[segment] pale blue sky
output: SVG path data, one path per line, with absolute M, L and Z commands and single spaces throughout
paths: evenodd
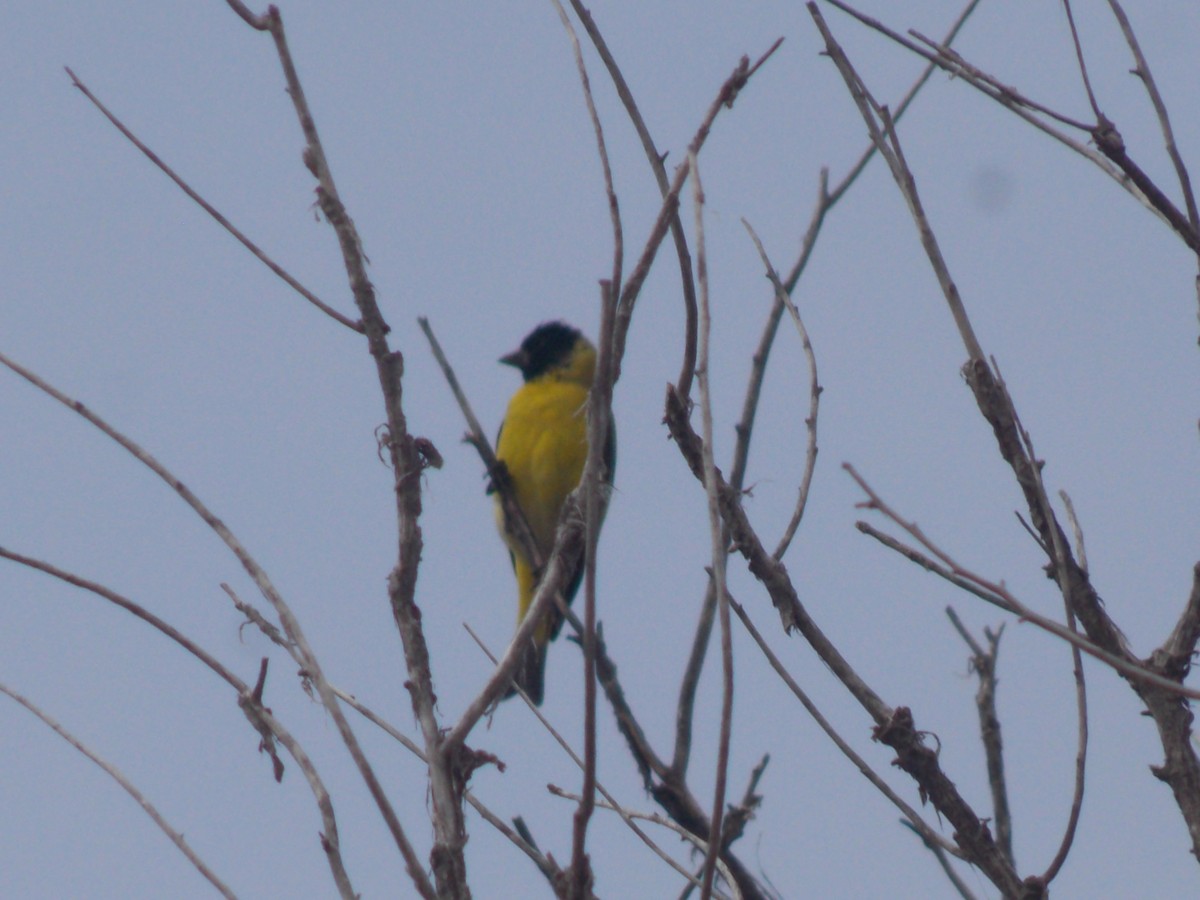
M 222 2 L 14 3 L 0 18 L 0 196 L 0 347 L 143 444 L 207 501 L 264 565 L 302 620 L 330 678 L 413 735 L 400 649 L 383 588 L 396 548 L 390 473 L 378 462 L 373 431 L 384 417 L 365 343 L 299 299 L 154 169 L 70 86 L 66 64 L 181 175 L 307 286 L 348 315 L 353 311 L 332 229 L 315 220 L 300 136 L 269 37 L 250 31 Z M 357 222 L 395 347 L 406 355 L 405 401 L 411 429 L 436 443 L 447 463 L 425 479 L 425 552 L 419 588 L 443 716 L 452 721 L 490 672 L 461 622 L 501 650 L 512 629 L 514 587 L 474 451 L 459 442 L 465 426 L 415 324 L 428 315 L 488 431 L 494 431 L 517 376 L 494 362 L 542 319 L 565 318 L 594 335 L 612 247 L 595 146 L 567 39 L 551 4 L 292 3 L 281 5 L 293 52 L 346 205 Z M 996 355 L 1055 490 L 1069 490 L 1082 520 L 1095 584 L 1139 653 L 1163 640 L 1188 592 L 1198 535 L 1195 263 L 1175 236 L 1101 173 L 959 83 L 936 74 L 900 129 L 928 211 L 986 352 Z M 838 466 L 846 460 L 947 550 L 1050 615 L 1061 609 L 1038 552 L 1012 515 L 1021 498 L 957 370 L 965 358 L 898 191 L 875 162 L 830 218 L 797 294 L 816 348 L 823 387 L 820 454 L 810 509 L 786 562 L 810 611 L 890 704 L 912 706 L 918 725 L 940 736 L 944 768 L 981 812 L 989 806 L 964 648 L 941 611 L 950 602 L 976 631 L 1005 617 L 942 585 L 856 532 L 858 491 Z M 0 565 L 0 681 L 27 695 L 127 773 L 242 897 L 332 897 L 312 796 L 293 764 L 279 786 L 227 687 L 156 633 L 103 602 L 11 564 Z M 792 265 L 824 165 L 836 182 L 865 146 L 866 131 L 800 2 L 592 5 L 659 145 L 676 164 L 716 90 L 743 53 L 756 58 L 780 35 L 786 42 L 717 125 L 702 157 L 715 336 L 712 367 L 719 464 L 727 466 L 749 363 L 771 295 L 740 218 L 751 221 L 780 269 Z M 158 612 L 252 681 L 266 642 L 240 624 L 218 583 L 255 595 L 235 560 L 169 489 L 93 429 L 10 374 L 0 372 L 0 543 L 97 580 Z M 600 555 L 600 618 L 636 711 L 664 753 L 708 560 L 704 497 L 661 426 L 663 387 L 677 375 L 683 335 L 676 262 L 664 256 L 640 299 L 615 400 L 621 464 Z M 738 852 L 786 897 L 952 896 L 948 883 L 888 805 L 826 741 L 739 633 L 731 790 L 739 795 L 755 762 L 769 751 L 763 806 Z M 16 704 L 0 697 L 0 896 L 25 897 L 211 897 L 211 889 L 115 784 Z M 1093 709 L 1089 788 L 1075 849 L 1055 887 L 1057 897 L 1192 895 L 1199 875 L 1170 792 L 1148 774 L 1162 754 L 1129 689 L 1106 669 L 1089 665 Z M 1075 731 L 1069 655 L 1058 641 L 1010 621 L 1001 653 L 1000 694 L 1021 873 L 1039 873 L 1054 854 L 1069 805 Z M 298 690 L 291 661 L 273 653 L 267 702 L 307 746 L 333 791 L 349 873 L 363 897 L 410 896 L 401 861 L 324 713 Z M 999 78 L 1083 120 L 1089 117 L 1059 3 L 984 1 L 957 46 Z M 470 741 L 508 764 L 476 773 L 474 790 L 501 817 L 524 816 L 545 848 L 565 862 L 573 807 L 544 793 L 547 781 L 575 789 L 580 775 L 523 707 L 508 702 Z M 808 384 L 794 334 L 785 326 L 774 354 L 749 470 L 748 514 L 771 545 L 789 516 L 802 463 Z M 1156 123 L 1116 27 L 1100 4 L 1080 5 L 1079 22 L 1100 103 L 1144 169 L 1177 194 Z M 1184 158 L 1197 163 L 1200 7 L 1128 0 L 1126 6 L 1170 107 Z M 730 587 L 844 735 L 915 805 L 916 792 L 869 736 L 869 722 L 798 638 L 784 638 L 765 596 L 735 559 Z M 631 266 L 659 203 L 642 152 L 593 53 L 587 56 L 614 167 Z M 680 881 L 608 814 L 597 814 L 590 843 L 601 897 L 675 897 Z M 472 813 L 467 862 L 477 897 L 550 896 L 534 867 Z M 363 721 L 352 719 L 423 858 L 430 842 L 422 765 Z M 879 99 L 895 102 L 920 70 L 919 61 L 827 7 L 826 16 Z M 563 640 L 550 655 L 545 713 L 578 746 L 582 690 L 578 649 Z M 604 708 L 599 776 L 629 807 L 653 809 Z M 894 26 L 940 36 L 957 13 L 956 2 L 862 3 Z M 709 663 L 691 777 L 709 804 L 720 690 Z

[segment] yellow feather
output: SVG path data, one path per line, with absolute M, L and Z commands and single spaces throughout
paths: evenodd
M 579 485 L 588 452 L 586 405 L 596 363 L 595 349 L 584 337 L 576 336 L 574 343 L 563 346 L 561 356 L 544 368 L 529 367 L 529 355 L 514 354 L 504 360 L 520 366 L 528 379 L 511 398 L 496 446 L 496 457 L 505 464 L 520 507 L 528 523 L 543 560 L 550 555 L 561 510 L 568 495 Z M 522 621 L 528 612 L 536 586 L 535 572 L 521 545 L 506 532 L 503 510 L 498 498 L 495 511 L 498 528 L 511 552 L 518 590 L 517 622 Z M 537 629 L 527 662 L 518 672 L 516 681 L 540 704 L 545 647 L 552 635 L 552 626 L 549 620 Z

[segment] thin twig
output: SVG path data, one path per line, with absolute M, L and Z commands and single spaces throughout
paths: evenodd
M 976 896 L 970 889 L 952 866 L 943 847 L 936 844 L 932 844 L 908 821 L 900 820 L 900 824 L 917 834 L 927 848 L 932 853 L 950 882 L 963 900 L 976 900 Z
M 1090 105 L 1097 121 L 1104 118 L 1098 105 L 1088 74 L 1083 52 L 1074 18 L 1070 0 L 1062 0 L 1071 35 L 1080 72 Z
M 723 683 L 721 716 L 709 845 L 705 859 L 700 900 L 709 900 L 712 894 L 715 866 L 721 842 L 731 731 L 733 684 L 733 667 L 730 618 L 725 574 L 726 542 L 718 503 L 713 448 L 714 434 L 710 382 L 710 364 L 711 318 L 703 210 L 704 196 L 697 156 L 690 151 L 688 161 L 691 169 L 697 254 L 696 280 L 699 288 L 699 332 L 697 378 L 702 425 L 702 449 L 711 543 L 712 577 L 716 587 L 717 609 L 721 632 Z
M 866 165 L 878 150 L 872 140 L 864 150 L 857 161 L 838 184 L 828 192 L 828 206 L 832 207 L 851 186 Z M 927 82 L 938 65 L 935 60 L 929 59 L 924 69 L 893 110 L 893 121 L 899 122 L 918 93 Z M 938 46 L 948 48 L 952 46 L 959 33 L 981 0 L 971 0 L 963 8 Z M 794 283 L 789 275 L 788 286 L 790 293 Z
M 239 706 L 261 737 L 260 750 L 266 751 L 272 758 L 276 780 L 283 776 L 283 764 L 274 751 L 274 743 L 280 743 L 294 759 L 309 783 L 322 819 L 321 844 L 340 894 L 344 898 L 356 897 L 341 855 L 337 823 L 327 790 L 311 760 L 301 746 L 263 704 L 261 684 L 252 690 L 246 683 L 201 647 L 158 616 L 126 597 L 98 583 L 57 567 L 49 563 L 0 547 L 0 556 L 41 572 L 96 595 L 131 613 L 176 643 L 203 663 L 237 691 Z
M 1200 700 L 1200 690 L 1189 688 L 1121 655 L 1107 651 L 1092 641 L 1057 622 L 1039 614 L 1019 601 L 1003 584 L 991 581 L 964 567 L 927 537 L 917 525 L 902 518 L 873 490 L 849 463 L 842 466 L 862 488 L 870 500 L 859 507 L 877 510 L 908 533 L 931 553 L 935 560 L 875 529 L 866 522 L 855 523 L 859 531 L 872 537 L 934 574 L 996 606 L 1056 636 L 1109 666 L 1132 681 L 1159 689 L 1181 698 Z
M 1003 624 L 994 632 L 985 627 L 984 634 L 989 647 L 985 650 L 966 628 L 952 607 L 947 606 L 945 611 L 953 626 L 971 650 L 970 668 L 978 678 L 979 686 L 976 695 L 976 704 L 980 725 L 980 735 L 984 749 L 989 786 L 992 794 L 994 819 L 997 843 L 1012 865 L 1016 866 L 1013 850 L 1013 825 L 1005 774 L 1001 724 L 996 707 L 996 690 L 998 682 L 996 675 L 999 644 L 1003 631 Z
M 529 709 L 560 747 L 582 772 L 585 767 L 585 763 L 540 710 L 524 693 L 520 692 Z M 626 824 L 645 845 L 665 862 L 686 878 L 691 878 L 691 874 L 680 865 L 655 842 L 629 817 L 622 816 Z M 464 628 L 483 652 L 493 664 L 497 664 L 496 657 L 469 625 L 463 623 Z M 615 799 L 598 780 L 595 788 L 615 810 L 620 811 Z
M 558 873 L 559 869 L 542 854 L 537 848 L 526 841 L 493 812 L 468 789 L 464 795 L 466 800 L 481 816 L 490 825 L 497 830 L 543 870 Z M 341 700 L 402 745 L 422 762 L 426 762 L 425 754 L 417 744 L 355 697 L 339 688 L 334 687 L 334 691 Z
M 693 844 L 701 852 L 707 852 L 708 844 L 692 832 L 669 819 L 655 813 L 646 813 L 619 806 L 610 800 L 596 805 L 600 808 L 615 812 L 623 818 L 631 819 L 641 819 L 666 828 Z M 732 900 L 738 900 L 742 896 L 730 871 L 723 862 L 718 861 L 718 868 L 734 892 Z M 578 803 L 581 797 L 551 783 L 547 788 L 552 795 Z M 677 868 L 693 885 L 698 881 L 696 877 L 678 867 Z M 728 896 L 716 891 L 714 896 L 720 900 L 731 900 Z
M 120 785 L 139 805 L 158 827 L 186 857 L 205 879 L 209 881 L 224 897 L 236 900 L 236 895 L 199 856 L 186 841 L 183 834 L 172 827 L 156 808 L 128 778 L 114 765 L 101 757 L 66 729 L 61 724 L 26 697 L 0 682 L 0 692 L 8 696 L 34 715 L 95 764 Z
M 667 199 L 670 193 L 670 185 L 663 162 L 666 156 L 658 151 L 638 107 L 619 67 L 591 14 L 581 0 L 571 0 L 572 7 L 590 38 L 608 72 L 620 99 L 638 135 L 663 199 Z M 695 364 L 696 320 L 696 299 L 690 254 L 676 205 L 671 212 L 669 226 L 675 246 L 680 270 L 682 293 L 685 311 L 685 357 L 678 385 L 686 396 L 690 391 L 690 383 Z M 612 281 L 619 287 L 619 278 Z
M 359 333 L 363 332 L 362 324 L 347 317 L 331 307 L 306 288 L 274 261 L 197 192 L 117 118 L 89 89 L 69 67 L 64 67 L 73 85 L 140 151 L 196 203 L 273 272 L 299 294 L 323 312 L 341 324 Z
M 489 440 L 485 434 L 427 318 L 421 315 L 417 320 L 430 345 L 431 350 L 467 422 L 468 430 L 464 440 L 473 446 L 483 462 L 491 485 L 500 500 L 505 522 L 505 531 L 519 543 L 535 572 L 544 569 L 546 561 L 518 501 L 507 469 L 497 458 Z
M 888 112 L 875 101 L 826 24 L 814 2 L 808 2 L 807 6 L 824 38 L 827 52 L 841 74 L 877 147 L 887 163 L 916 224 L 921 242 L 940 285 L 970 360 L 983 359 L 983 352 L 969 320 L 960 296 L 923 208 L 912 173 L 904 159 L 892 118 Z
M 809 370 L 809 411 L 805 421 L 807 436 L 805 462 L 798 492 L 798 498 L 790 520 L 773 554 L 776 560 L 782 559 L 795 534 L 805 511 L 817 458 L 817 420 L 822 389 L 819 383 L 815 355 L 809 335 L 797 308 L 770 261 L 761 240 L 747 221 L 743 217 L 742 222 L 756 247 L 774 289 L 776 302 L 781 303 L 786 307 L 796 326 Z
M 364 779 L 378 787 L 377 803 L 385 817 L 399 846 L 412 850 L 386 797 L 351 732 L 345 737 L 349 729 L 325 678 L 314 653 L 289 606 L 274 586 L 267 574 L 225 524 L 179 479 L 155 458 L 134 441 L 117 430 L 79 401 L 73 400 L 33 373 L 0 353 L 0 362 L 41 390 L 78 414 L 121 446 L 174 490 L 217 535 L 238 560 L 263 595 L 273 607 L 288 638 L 294 642 L 305 661 L 305 670 L 317 688 L 326 709 L 339 725 L 339 731 L 344 724 L 343 738 L 353 746 L 352 753 Z
M 832 4 L 868 26 L 971 86 L 1036 128 L 1091 162 L 1167 225 L 1174 228 L 1176 224 L 1157 202 L 1143 191 L 1143 185 L 1128 172 L 1100 152 L 1073 138 L 1038 116 L 1036 111 L 1044 110 L 1048 117 L 1096 137 L 1094 127 L 1055 112 L 1029 99 L 1011 86 L 1002 83 L 972 65 L 944 44 L 919 36 L 933 51 L 910 40 L 874 19 L 865 15 L 839 0 L 828 0 Z
M 773 669 L 797 698 L 813 720 L 826 734 L 839 750 L 877 790 L 899 810 L 928 844 L 934 845 L 959 858 L 963 856 L 962 851 L 940 835 L 878 775 L 866 760 L 860 756 L 832 725 L 803 689 L 797 683 L 762 636 L 740 603 L 731 597 L 730 606 Z
M 608 203 L 613 234 L 613 266 L 610 278 L 613 291 L 619 295 L 622 276 L 623 254 L 623 232 L 618 200 L 615 190 L 603 129 L 594 101 L 589 77 L 574 27 L 559 0 L 552 0 L 570 40 L 590 119 L 592 123 L 602 167 L 606 196 Z
M 1073 676 L 1076 694 L 1077 718 L 1077 748 L 1075 757 L 1072 801 L 1063 835 L 1055 855 L 1040 878 L 1042 884 L 1049 885 L 1061 870 L 1073 845 L 1081 813 L 1086 781 L 1086 766 L 1089 736 L 1086 684 L 1080 649 L 1072 645 Z M 1068 625 L 1072 630 L 1076 630 L 1076 618 L 1067 603 L 1066 610 Z
M 690 760 L 692 740 L 692 729 L 696 694 L 715 618 L 716 604 L 716 586 L 711 576 L 707 583 L 687 663 L 682 676 L 676 710 L 675 742 L 671 770 L 674 778 L 681 782 L 685 782 Z
M 1188 219 L 1193 233 L 1200 234 L 1200 216 L 1187 167 L 1178 149 L 1166 106 L 1128 18 L 1118 0 L 1109 0 L 1109 5 L 1135 58 L 1136 66 L 1134 72 L 1142 81 L 1153 105 L 1163 133 L 1166 149 L 1175 169 L 1188 212 Z
M 735 430 L 737 437 L 729 482 L 738 490 L 743 486 L 751 436 L 768 359 L 785 307 L 776 297 L 773 303 L 764 330 L 752 359 L 752 365 L 742 412 Z M 830 190 L 828 169 L 821 168 L 816 203 L 802 240 L 800 251 L 784 283 L 785 291 L 791 296 L 814 250 L 827 214 L 835 207 L 878 151 L 872 140 L 866 147 L 838 184 Z M 921 89 L 928 81 L 937 64 L 930 61 L 896 106 L 893 118 L 898 123 Z M 981 0 L 971 0 L 964 7 L 944 38 L 943 45 L 950 46 Z
M 619 379 L 625 344 L 636 302 L 663 239 L 677 210 L 680 193 L 689 172 L 689 164 L 686 159 L 677 169 L 637 264 L 622 287 L 614 336 L 614 382 Z M 748 57 L 743 56 L 738 65 L 722 85 L 688 146 L 688 158 L 698 155 L 721 108 L 731 107 L 752 76 L 776 50 L 782 41 L 780 37 L 752 66 Z M 691 372 L 681 374 L 680 384 L 691 384 Z

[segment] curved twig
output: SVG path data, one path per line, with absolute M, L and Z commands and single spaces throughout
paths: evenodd
M 0 362 L 41 390 L 78 414 L 121 446 L 172 488 L 217 535 L 238 560 L 263 595 L 273 607 L 288 638 L 293 641 L 305 661 L 305 671 L 316 687 L 326 709 L 334 720 L 364 779 L 373 788 L 372 793 L 402 853 L 410 864 L 417 863 L 417 859 L 389 802 L 347 723 L 326 680 L 315 655 L 290 607 L 274 586 L 267 574 L 226 525 L 179 479 L 155 458 L 134 441 L 117 430 L 79 401 L 73 400 L 33 373 L 0 353 Z M 424 877 L 418 863 L 417 873 Z
M 818 452 L 817 439 L 817 420 L 822 389 L 819 383 L 815 355 L 809 335 L 797 308 L 770 261 L 761 241 L 749 223 L 743 217 L 742 221 L 758 251 L 767 275 L 774 289 L 776 302 L 784 304 L 795 323 L 809 370 L 809 413 L 805 420 L 807 435 L 805 462 L 800 482 L 797 501 L 790 520 L 773 554 L 776 560 L 782 559 L 795 534 L 805 511 L 815 467 Z
M 276 781 L 282 777 L 282 763 L 273 750 L 274 741 L 282 744 L 296 762 L 308 781 L 321 815 L 323 830 L 321 844 L 340 894 L 344 898 L 356 897 L 341 855 L 338 827 L 328 792 L 314 765 L 302 747 L 263 704 L 262 680 L 265 676 L 265 660 L 259 683 L 253 690 L 214 657 L 167 622 L 135 602 L 99 584 L 45 562 L 1 547 L 0 556 L 41 572 L 96 595 L 129 612 L 175 642 L 199 660 L 237 691 L 239 706 L 263 739 L 261 748 L 270 754 L 274 764 Z
M 172 827 L 156 808 L 126 776 L 114 765 L 106 761 L 39 707 L 19 693 L 0 681 L 0 693 L 5 694 L 34 715 L 82 754 L 98 766 L 125 790 L 202 875 L 226 898 L 236 900 L 236 895 L 212 870 L 189 845 L 183 835 Z
M 614 336 L 614 382 L 619 379 L 626 338 L 637 299 L 673 217 L 677 216 L 679 196 L 689 171 L 689 164 L 686 159 L 677 169 L 645 245 L 636 265 L 621 290 Z M 688 156 L 698 155 L 710 132 L 713 124 L 722 107 L 731 107 L 752 76 L 776 50 L 782 41 L 780 37 L 752 66 L 748 57 L 743 56 L 738 65 L 722 85 L 688 146 Z M 680 385 L 689 384 L 693 374 L 686 365 L 690 351 L 685 348 L 685 369 L 681 376 Z
M 324 302 L 273 260 L 196 191 L 116 117 L 90 90 L 69 67 L 64 67 L 73 85 L 140 151 L 196 203 L 275 274 L 309 302 L 339 323 L 359 333 L 363 332 L 362 324 L 347 317 Z
M 662 196 L 665 201 L 670 193 L 670 185 L 663 163 L 665 156 L 658 151 L 623 75 L 588 9 L 584 6 L 582 0 L 571 0 L 572 7 L 593 43 L 610 76 L 618 95 L 639 137 Z M 671 212 L 669 224 L 679 263 L 686 322 L 684 360 L 678 384 L 685 394 L 690 393 L 690 385 L 695 363 L 695 350 L 697 330 L 695 289 L 690 255 L 677 208 Z M 612 281 L 619 288 L 619 279 Z

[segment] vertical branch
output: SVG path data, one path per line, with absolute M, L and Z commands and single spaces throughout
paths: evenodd
M 689 172 L 689 163 L 686 159 L 676 170 L 640 257 L 629 277 L 621 289 L 614 334 L 614 381 L 619 379 L 626 338 L 638 296 L 672 220 L 677 215 L 679 196 Z M 777 49 L 782 41 L 781 37 L 752 65 L 745 55 L 722 85 L 688 146 L 689 159 L 698 153 L 705 142 L 722 107 L 731 108 L 748 81 Z M 686 363 L 690 356 L 690 348 L 685 348 L 685 366 L 679 384 L 690 384 L 692 373 Z
M 1052 555 L 1052 573 L 1061 590 L 1066 626 L 1073 633 L 1078 633 L 1072 582 L 1074 572 L 1084 579 L 1088 578 L 1083 534 L 1073 506 L 1065 492 L 1061 492 L 1076 539 L 1078 562 L 1073 558 L 1062 529 L 1058 524 L 1043 480 L 1040 464 L 1033 467 L 1033 476 L 1038 500 L 1044 521 L 1055 526 L 1049 529 L 1049 549 Z M 1055 856 L 1041 878 L 1041 883 L 1049 884 L 1061 869 L 1073 845 L 1084 796 L 1089 733 L 1086 682 L 1079 645 L 1072 643 L 1071 648 L 1077 712 L 1077 746 L 1072 803 L 1063 836 Z M 1030 437 L 1021 424 L 1009 397 L 1009 406 L 1013 421 L 1019 432 L 1028 458 L 1036 460 L 1036 454 Z
M 736 427 L 737 439 L 733 464 L 730 471 L 730 483 L 739 490 L 743 483 L 749 448 L 749 442 L 768 359 L 785 307 L 777 296 L 752 361 L 752 370 L 741 417 Z M 788 296 L 794 291 L 814 249 L 826 216 L 852 186 L 878 150 L 873 140 L 838 183 L 830 190 L 827 169 L 821 169 L 817 201 L 802 240 L 799 255 L 783 283 Z M 894 115 L 896 123 L 900 120 L 937 66 L 931 59 L 897 105 Z M 943 39 L 942 46 L 949 48 L 981 0 L 969 0 Z
M 676 711 L 675 742 L 671 768 L 673 776 L 681 783 L 685 781 L 690 760 L 693 717 L 696 694 L 715 618 L 717 598 L 714 580 L 710 577 L 707 584 L 688 659 L 681 681 Z M 724 546 L 728 545 L 727 541 L 722 541 Z
M 1101 121 L 1104 117 L 1098 105 L 1088 74 L 1083 51 L 1075 23 L 1070 0 L 1062 0 L 1072 39 L 1081 76 L 1090 105 L 1097 121 Z
M 1166 106 L 1158 89 L 1149 66 L 1127 16 L 1119 0 L 1108 0 L 1111 9 L 1134 56 L 1136 65 L 1133 73 L 1143 82 L 1160 123 L 1167 152 L 1176 171 L 1187 209 L 1189 223 L 1194 234 L 1200 234 L 1200 217 L 1188 170 L 1178 149 Z
M 597 750 L 596 725 L 597 682 L 596 587 L 596 561 L 599 533 L 607 503 L 607 485 L 613 473 L 606 473 L 604 454 L 611 430 L 613 382 L 613 348 L 612 335 L 616 309 L 616 288 L 611 282 L 601 281 L 601 319 L 598 342 L 596 371 L 588 400 L 588 454 L 582 479 L 585 538 L 584 563 L 585 612 L 583 635 L 585 713 L 584 732 L 584 774 L 580 805 L 575 814 L 571 872 L 571 897 L 584 898 L 590 893 L 591 879 L 590 865 L 585 850 L 587 828 L 595 806 Z
M 1086 766 L 1089 735 L 1086 683 L 1083 670 L 1081 652 L 1078 646 L 1072 645 L 1073 677 L 1076 693 L 1077 719 L 1077 746 L 1074 770 L 1074 782 L 1072 802 L 1063 836 L 1056 854 L 1041 877 L 1042 883 L 1049 884 L 1056 876 L 1065 862 L 1073 844 L 1081 811 L 1085 787 Z M 1068 624 L 1072 631 L 1076 631 L 1076 619 L 1068 604 L 1066 614 Z
M 1140 78 L 1147 91 L 1162 129 L 1166 150 L 1174 168 L 1183 194 L 1192 236 L 1200 236 L 1200 214 L 1187 167 L 1178 149 L 1167 109 L 1125 11 L 1118 0 L 1109 0 L 1109 5 L 1135 58 L 1134 74 Z M 1198 302 L 1200 300 L 1200 277 L 1195 282 Z M 1193 242 L 1189 245 L 1200 255 L 1200 243 Z
M 611 282 L 611 291 L 619 295 L 622 276 L 623 256 L 623 232 L 617 196 L 615 192 L 611 169 L 602 126 L 595 106 L 589 78 L 578 38 L 569 18 L 559 0 L 552 0 L 570 40 L 591 122 L 594 130 L 603 172 L 603 176 L 613 232 L 614 248 Z
M 239 2 L 227 0 L 252 26 L 271 34 L 306 143 L 303 160 L 317 181 L 317 203 L 337 236 L 353 296 L 358 307 L 370 354 L 375 362 L 387 417 L 389 454 L 394 475 L 398 531 L 398 562 L 388 578 L 389 598 L 404 648 L 412 707 L 422 730 L 429 770 L 434 840 L 431 857 L 439 894 L 469 898 L 463 849 L 466 841 L 462 802 L 463 781 L 453 775 L 454 764 L 441 749 L 441 732 L 434 708 L 435 699 L 428 653 L 415 600 L 415 588 L 423 541 L 418 521 L 421 512 L 420 479 L 423 463 L 414 438 L 409 432 L 402 406 L 403 356 L 390 348 L 386 337 L 389 330 L 376 301 L 374 289 L 367 275 L 361 242 L 353 222 L 341 200 L 292 59 L 278 8 L 272 5 L 264 16 L 247 19 Z M 333 694 L 318 670 L 314 681 L 347 746 L 357 762 L 408 863 L 409 871 L 423 897 L 434 893 L 423 870 L 415 866 L 415 857 L 383 792 Z
M 724 809 L 731 730 L 733 679 L 731 628 L 728 597 L 725 586 L 726 567 L 726 539 L 718 502 L 716 472 L 713 450 L 713 422 L 711 396 L 710 359 L 711 321 L 703 217 L 704 195 L 695 151 L 688 154 L 692 178 L 697 250 L 697 280 L 699 287 L 699 329 L 698 358 L 696 374 L 699 391 L 703 441 L 702 450 L 711 539 L 712 573 L 721 630 L 723 673 L 723 692 L 719 743 L 710 831 L 702 878 L 701 900 L 709 900 L 712 893 L 716 861 L 722 846 L 722 821 Z
M 583 4 L 582 0 L 570 0 L 572 6 L 606 68 L 621 101 L 638 135 L 664 201 L 668 199 L 672 189 L 663 163 L 665 156 L 656 147 L 622 72 L 588 9 Z M 691 259 L 676 205 L 670 212 L 669 225 L 679 265 L 686 322 L 684 360 L 678 385 L 685 396 L 690 393 L 690 384 L 695 362 L 696 326 L 696 301 Z M 613 283 L 619 294 L 620 279 L 614 277 Z
M 1013 828 L 1004 768 L 1003 746 L 1000 721 L 996 711 L 996 668 L 1000 638 L 1003 632 L 1003 624 L 994 632 L 985 627 L 984 634 L 989 647 L 985 650 L 968 631 L 952 607 L 947 606 L 945 611 L 952 624 L 971 651 L 970 668 L 978 678 L 979 686 L 976 695 L 976 704 L 980 725 L 980 735 L 984 747 L 989 786 L 992 794 L 997 846 L 1014 868 L 1016 864 L 1012 844 Z

